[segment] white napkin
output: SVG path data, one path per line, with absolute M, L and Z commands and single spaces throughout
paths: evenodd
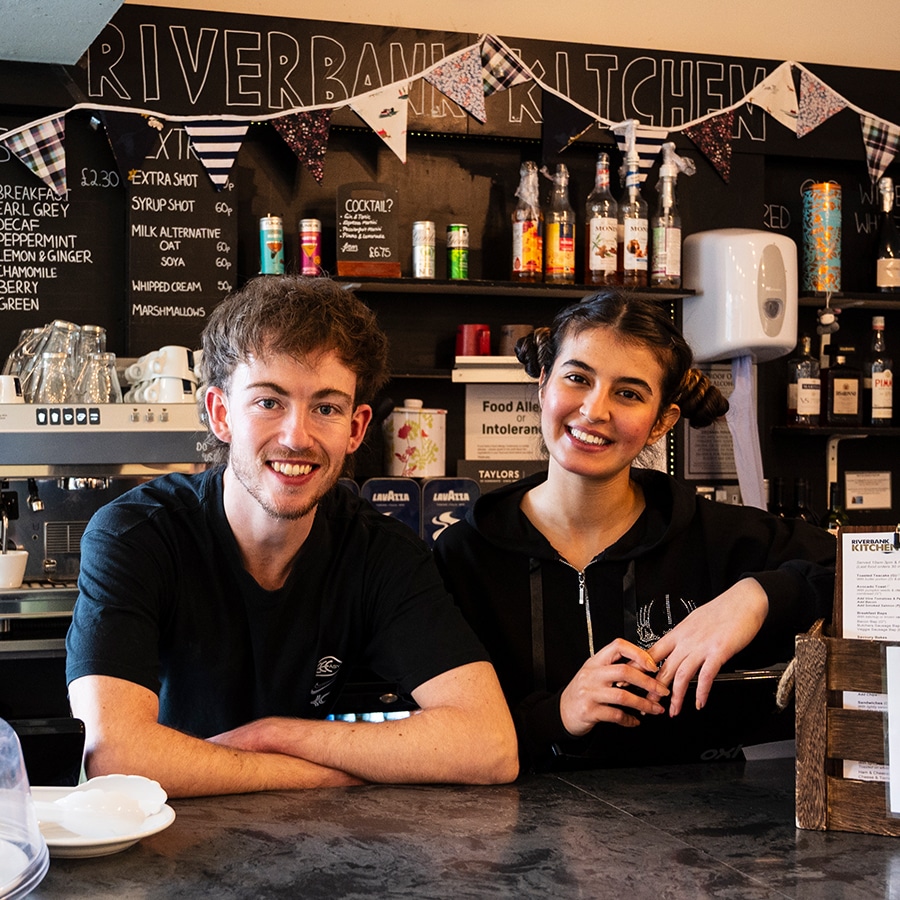
M 758 429 L 758 423 L 752 376 L 752 360 L 748 355 L 732 359 L 733 390 L 729 398 L 730 409 L 726 415 L 726 421 L 731 432 L 736 466 L 743 505 L 766 509 L 763 480 L 763 470 Z

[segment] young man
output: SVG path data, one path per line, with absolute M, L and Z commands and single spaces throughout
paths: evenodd
M 405 528 L 336 485 L 347 456 L 360 447 L 371 419 L 369 401 L 386 380 L 386 339 L 369 310 L 351 294 L 329 280 L 264 276 L 218 305 L 203 334 L 203 412 L 221 464 L 195 476 L 169 475 L 147 482 L 97 512 L 83 537 L 79 593 L 67 642 L 67 676 L 72 713 L 86 723 L 86 773 L 126 772 L 154 778 L 173 796 L 384 782 L 505 782 L 515 778 L 518 769 L 514 729 L 493 669 L 444 589 L 428 549 Z M 366 665 L 411 694 L 420 710 L 407 718 L 378 724 L 325 721 L 352 667 Z

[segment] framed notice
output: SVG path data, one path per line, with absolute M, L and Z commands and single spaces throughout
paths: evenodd
M 337 276 L 376 277 L 401 277 L 399 250 L 398 227 L 399 205 L 397 188 L 376 183 L 360 182 L 345 184 L 339 187 L 337 193 Z

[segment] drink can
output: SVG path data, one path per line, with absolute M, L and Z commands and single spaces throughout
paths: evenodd
M 261 218 L 259 222 L 260 246 L 260 274 L 284 274 L 283 237 L 283 226 L 281 217 L 269 215 Z
M 833 182 L 823 182 L 810 184 L 803 191 L 803 255 L 802 290 L 814 292 L 839 292 L 841 288 L 841 186 Z
M 447 225 L 448 278 L 463 280 L 468 278 L 468 251 L 469 237 L 467 224 L 456 223 Z
M 422 220 L 413 222 L 412 233 L 412 274 L 414 278 L 435 278 L 435 222 Z
M 322 226 L 320 220 L 313 218 L 303 218 L 299 222 L 300 270 L 300 274 L 310 276 L 316 276 L 320 274 L 321 268 L 321 238 Z

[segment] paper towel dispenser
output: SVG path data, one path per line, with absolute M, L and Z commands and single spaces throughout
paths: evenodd
M 750 356 L 754 362 L 763 362 L 788 354 L 797 344 L 797 249 L 794 241 L 783 235 L 760 230 L 729 228 L 691 234 L 684 241 L 683 286 L 697 293 L 683 300 L 683 332 L 700 363 Z

